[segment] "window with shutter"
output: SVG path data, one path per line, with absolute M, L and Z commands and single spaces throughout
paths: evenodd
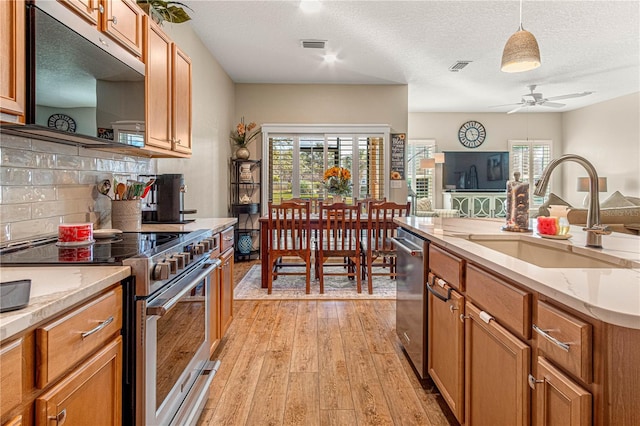
M 435 152 L 435 140 L 409 140 L 407 156 L 407 181 L 409 189 L 409 195 L 416 198 L 412 200 L 412 205 L 416 205 L 417 200 L 424 198 L 431 199 L 432 205 L 436 205 L 434 197 L 434 177 L 435 169 L 424 169 L 420 168 L 420 160 L 427 158 L 431 158 Z
M 509 140 L 510 164 L 510 177 L 512 177 L 514 172 L 521 172 L 521 181 L 530 183 L 529 184 L 531 206 L 538 206 L 544 203 L 544 199 L 549 195 L 551 185 L 550 184 L 544 197 L 534 196 L 533 193 L 535 184 L 550 161 L 552 157 L 552 141 L 548 140 Z
M 269 183 L 268 192 L 269 200 L 276 202 L 292 198 L 324 198 L 328 196 L 322 184 L 324 171 L 333 166 L 340 166 L 348 169 L 352 175 L 352 196 L 345 199 L 349 203 L 354 198 L 380 198 L 385 197 L 384 139 L 383 135 L 336 135 L 326 134 L 320 135 L 291 134 L 287 135 L 268 135 L 269 159 L 268 179 Z

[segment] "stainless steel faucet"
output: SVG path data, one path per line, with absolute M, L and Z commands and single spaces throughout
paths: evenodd
M 534 194 L 538 196 L 544 196 L 548 185 L 551 173 L 558 165 L 566 161 L 573 161 L 578 163 L 584 167 L 588 174 L 589 180 L 589 201 L 586 228 L 582 229 L 587 232 L 587 237 L 586 246 L 602 248 L 601 236 L 610 234 L 611 232 L 609 228 L 600 224 L 600 213 L 599 198 L 598 177 L 597 173 L 593 165 L 587 160 L 580 156 L 572 154 L 567 154 L 551 161 L 536 184 Z

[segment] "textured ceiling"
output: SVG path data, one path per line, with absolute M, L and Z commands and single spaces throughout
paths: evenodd
M 322 1 L 320 11 L 305 14 L 299 7 L 299 1 L 186 1 L 192 17 L 190 24 L 235 83 L 408 84 L 409 112 L 506 112 L 514 107 L 489 108 L 493 106 L 519 102 L 530 84 L 538 84 L 537 91 L 548 97 L 587 91 L 595 92 L 585 97 L 560 101 L 566 104 L 564 108 L 533 107 L 520 110 L 534 112 L 567 111 L 624 95 L 640 91 L 640 1 L 546 1 L 528 0 L 523 3 L 523 27 L 535 35 L 540 46 L 542 67 L 529 72 L 510 74 L 499 71 L 502 51 L 509 36 L 517 30 L 519 22 L 519 1 Z M 337 54 L 338 61 L 330 65 L 322 61 L 323 50 L 300 48 L 300 39 L 328 40 L 326 51 Z M 457 74 L 447 70 L 459 59 L 473 62 Z

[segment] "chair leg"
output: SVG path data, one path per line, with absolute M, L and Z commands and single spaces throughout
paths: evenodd
M 272 260 L 271 255 L 267 254 L 267 261 L 269 266 L 268 270 L 267 285 L 268 283 L 267 288 L 268 294 L 272 294 L 272 288 L 274 269 L 273 271 L 274 265 L 272 264 Z
M 373 257 L 369 254 L 367 257 L 366 267 L 367 273 L 367 282 L 368 290 L 369 294 L 373 294 L 372 277 L 372 271 Z
M 305 259 L 306 265 L 306 277 L 305 275 L 306 281 L 306 294 L 310 294 L 310 284 L 311 264 L 311 260 L 309 256 Z
M 324 294 L 324 276 L 323 265 L 324 261 L 323 257 L 319 256 L 318 256 L 316 261 L 317 269 L 317 273 L 319 277 L 319 290 L 320 294 Z
M 362 280 L 360 272 L 361 262 L 361 256 L 355 256 L 354 260 L 353 260 L 355 264 L 355 275 L 357 286 L 357 293 L 361 293 L 362 291 Z

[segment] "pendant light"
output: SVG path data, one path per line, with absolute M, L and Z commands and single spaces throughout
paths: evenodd
M 541 65 L 540 54 L 538 44 L 533 34 L 523 29 L 522 22 L 522 0 L 520 0 L 520 25 L 518 31 L 509 38 L 504 48 L 502 58 L 501 71 L 511 73 L 528 71 L 537 68 Z

